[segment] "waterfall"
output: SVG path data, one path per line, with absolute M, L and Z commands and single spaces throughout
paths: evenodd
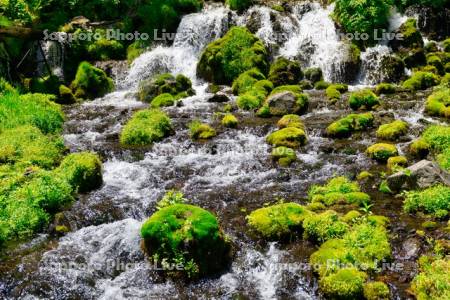
M 45 61 L 46 60 L 51 71 L 53 75 L 58 76 L 62 81 L 64 78 L 64 65 L 65 45 L 58 41 L 49 41 L 41 41 L 42 52 L 39 48 L 36 54 L 36 58 L 38 62 L 37 70 L 38 76 L 43 76 L 48 73 L 47 67 Z

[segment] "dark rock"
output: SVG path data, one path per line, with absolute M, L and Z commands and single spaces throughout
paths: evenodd
M 221 103 L 227 102 L 231 100 L 230 99 L 228 95 L 226 93 L 222 92 L 217 92 L 217 93 L 212 96 L 212 97 L 208 99 L 208 102 Z
M 418 21 L 417 24 L 420 31 L 430 39 L 435 40 L 442 40 L 449 36 L 450 36 L 450 8 L 446 7 L 435 8 L 422 6 L 418 5 L 414 5 L 406 8 L 405 14 L 412 17 L 418 17 Z
M 398 56 L 394 55 L 389 55 L 383 57 L 381 64 L 382 78 L 382 82 L 399 82 L 404 76 L 405 65 L 403 61 Z

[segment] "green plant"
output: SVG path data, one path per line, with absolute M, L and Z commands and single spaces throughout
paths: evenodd
M 450 284 L 448 279 L 448 275 L 450 270 L 450 262 L 447 258 L 438 259 L 434 259 L 430 257 L 421 257 L 419 261 L 420 269 L 420 273 L 412 280 L 411 289 L 414 295 L 418 300 L 447 299 L 450 295 Z
M 292 149 L 287 147 L 281 146 L 277 147 L 272 150 L 272 158 L 273 158 L 278 161 L 279 165 L 287 167 L 288 166 L 297 159 L 296 155 L 295 150 Z
M 378 95 L 385 94 L 394 94 L 396 91 L 396 86 L 392 84 L 388 83 L 381 83 L 377 85 L 375 89 L 375 93 Z
M 327 134 L 332 137 L 346 137 L 350 136 L 353 132 L 365 130 L 373 125 L 374 117 L 372 113 L 364 113 L 362 114 L 350 114 L 345 117 L 338 120 L 329 125 L 326 130 Z
M 298 84 L 303 77 L 303 73 L 301 69 L 300 64 L 296 61 L 292 61 L 287 59 L 283 57 L 280 57 L 270 66 L 269 77 L 268 76 L 269 81 L 273 82 L 274 86 L 291 85 Z
M 112 79 L 108 77 L 104 71 L 93 66 L 87 62 L 82 62 L 79 66 L 74 80 L 71 84 L 71 88 L 74 90 L 74 94 L 76 98 L 88 99 L 94 99 L 100 97 L 113 90 L 114 86 Z
M 223 126 L 231 128 L 233 128 L 237 127 L 238 123 L 238 119 L 232 114 L 228 113 L 223 118 L 221 122 Z
M 378 281 L 374 281 L 376 282 L 369 282 L 364 285 L 364 297 L 368 300 L 389 300 L 390 298 L 390 293 L 389 288 L 385 283 Z
M 383 143 L 377 143 L 367 148 L 366 152 L 369 157 L 378 161 L 382 162 L 386 162 L 390 157 L 398 155 L 398 151 L 395 145 Z
M 440 116 L 450 118 L 450 88 L 442 88 L 432 93 L 427 99 L 425 106 L 425 110 L 428 114 L 436 116 Z
M 195 140 L 200 139 L 209 139 L 216 136 L 217 134 L 215 130 L 209 125 L 205 123 L 202 123 L 198 120 L 193 120 L 189 125 L 189 129 L 191 138 Z
M 162 199 L 158 202 L 156 206 L 158 210 L 159 210 L 166 207 L 177 204 L 184 204 L 188 202 L 188 199 L 185 199 L 183 193 L 179 191 L 175 190 L 170 190 L 165 193 L 165 194 Z
M 240 95 L 251 90 L 258 81 L 266 79 L 266 78 L 258 69 L 254 68 L 240 74 L 233 82 L 232 89 L 234 94 L 236 95 Z
M 345 177 L 341 176 L 330 179 L 325 185 L 314 185 L 309 189 L 308 193 L 308 197 L 311 202 L 320 202 L 328 206 L 341 203 L 348 204 L 355 204 L 360 205 L 370 202 L 370 197 L 368 194 L 361 192 L 360 188 L 357 182 L 353 182 Z
M 406 212 L 410 213 L 418 211 L 423 211 L 434 215 L 437 217 L 446 217 L 450 209 L 450 187 L 442 185 L 435 185 L 435 186 L 425 189 L 421 191 L 408 191 L 403 194 L 405 199 L 403 207 Z
M 428 72 L 418 71 L 414 73 L 413 74 L 410 78 L 403 82 L 402 86 L 406 89 L 414 91 L 417 90 L 423 90 L 429 88 L 438 84 L 439 82 L 439 76 L 435 74 Z
M 281 128 L 293 127 L 305 130 L 305 126 L 302 121 L 300 117 L 300 116 L 293 114 L 287 114 L 289 115 L 284 115 L 277 123 L 278 128 L 283 129 Z
M 349 225 L 339 220 L 339 217 L 336 212 L 332 211 L 326 211 L 319 214 L 312 214 L 308 215 L 304 218 L 303 225 L 305 237 L 306 237 L 314 241 L 317 241 L 322 243 L 328 240 L 342 237 L 349 229 Z

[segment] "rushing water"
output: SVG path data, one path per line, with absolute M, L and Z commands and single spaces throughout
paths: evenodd
M 254 7 L 240 17 L 221 6 L 208 7 L 204 11 L 183 17 L 173 46 L 159 46 L 137 58 L 117 91 L 97 100 L 68 107 L 65 134 L 66 145 L 73 151 L 90 150 L 100 153 L 104 159 L 104 185 L 99 189 L 83 196 L 64 214 L 73 231 L 60 239 L 43 235 L 18 249 L 0 281 L 0 295 L 6 298 L 95 299 L 156 299 L 179 298 L 229 299 L 242 296 L 252 299 L 317 299 L 317 282 L 311 274 L 300 267 L 315 248 L 307 242 L 299 241 L 290 245 L 269 244 L 260 245 L 246 235 L 245 216 L 249 211 L 281 198 L 297 202 L 305 199 L 308 187 L 315 183 L 322 183 L 333 175 L 345 174 L 353 177 L 361 170 L 380 168 L 364 155 L 365 148 L 374 141 L 373 134 L 363 133 L 353 140 L 336 141 L 325 137 L 323 133 L 327 125 L 348 110 L 344 102 L 331 109 L 322 92 L 310 91 L 311 103 L 308 113 L 303 116 L 309 138 L 308 145 L 297 151 L 298 161 L 288 168 L 278 168 L 270 159 L 270 148 L 265 142 L 265 136 L 275 128 L 276 119 L 257 119 L 251 113 L 239 112 L 240 126 L 235 130 L 218 129 L 218 136 L 211 141 L 200 143 L 190 141 L 186 124 L 195 117 L 216 125 L 219 121 L 212 117 L 222 105 L 207 102 L 206 84 L 195 77 L 195 69 L 200 52 L 208 43 L 224 34 L 231 25 L 247 23 L 255 13 L 261 18 L 255 33 L 267 43 L 281 43 L 280 55 L 295 57 L 307 46 L 314 49 L 305 60 L 306 65 L 322 67 L 328 80 L 338 77 L 343 43 L 338 40 L 329 14 L 333 6 L 324 9 L 314 3 L 307 7 L 299 6 L 288 16 L 260 7 Z M 154 210 L 156 201 L 170 188 L 180 189 L 195 204 L 213 211 L 235 245 L 236 253 L 230 268 L 214 278 L 186 284 L 164 279 L 152 269 L 141 250 L 139 231 L 141 224 Z M 139 82 L 161 72 L 184 73 L 193 80 L 196 95 L 183 100 L 183 106 L 165 109 L 173 120 L 176 134 L 150 148 L 141 150 L 123 150 L 118 145 L 118 134 L 133 112 L 147 106 L 135 99 L 134 94 Z M 424 118 L 421 112 L 425 93 L 398 98 L 386 98 L 384 109 L 376 113 L 383 121 L 401 117 L 411 123 L 411 135 L 400 144 L 403 149 L 424 124 L 434 120 Z M 411 229 L 411 219 L 398 217 L 399 203 L 376 193 L 376 188 L 366 187 L 381 201 L 374 209 L 398 219 L 398 227 Z M 274 27 L 272 19 L 282 23 L 281 30 L 286 32 L 285 41 L 273 39 Z M 315 34 L 330 30 L 332 39 L 326 41 L 311 36 L 304 39 L 303 34 Z

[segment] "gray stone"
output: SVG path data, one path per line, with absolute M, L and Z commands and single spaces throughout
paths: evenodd
M 397 192 L 401 190 L 422 189 L 427 188 L 436 184 L 440 183 L 445 185 L 450 186 L 450 174 L 442 169 L 435 163 L 427 160 L 423 160 L 403 170 L 398 172 L 392 175 L 387 178 L 387 182 L 391 190 Z
M 296 102 L 297 98 L 295 94 L 286 90 L 285 92 L 281 92 L 271 96 L 267 99 L 267 103 L 269 107 L 271 114 L 276 116 L 279 115 L 283 115 L 287 114 L 296 113 L 298 109 L 298 106 Z

